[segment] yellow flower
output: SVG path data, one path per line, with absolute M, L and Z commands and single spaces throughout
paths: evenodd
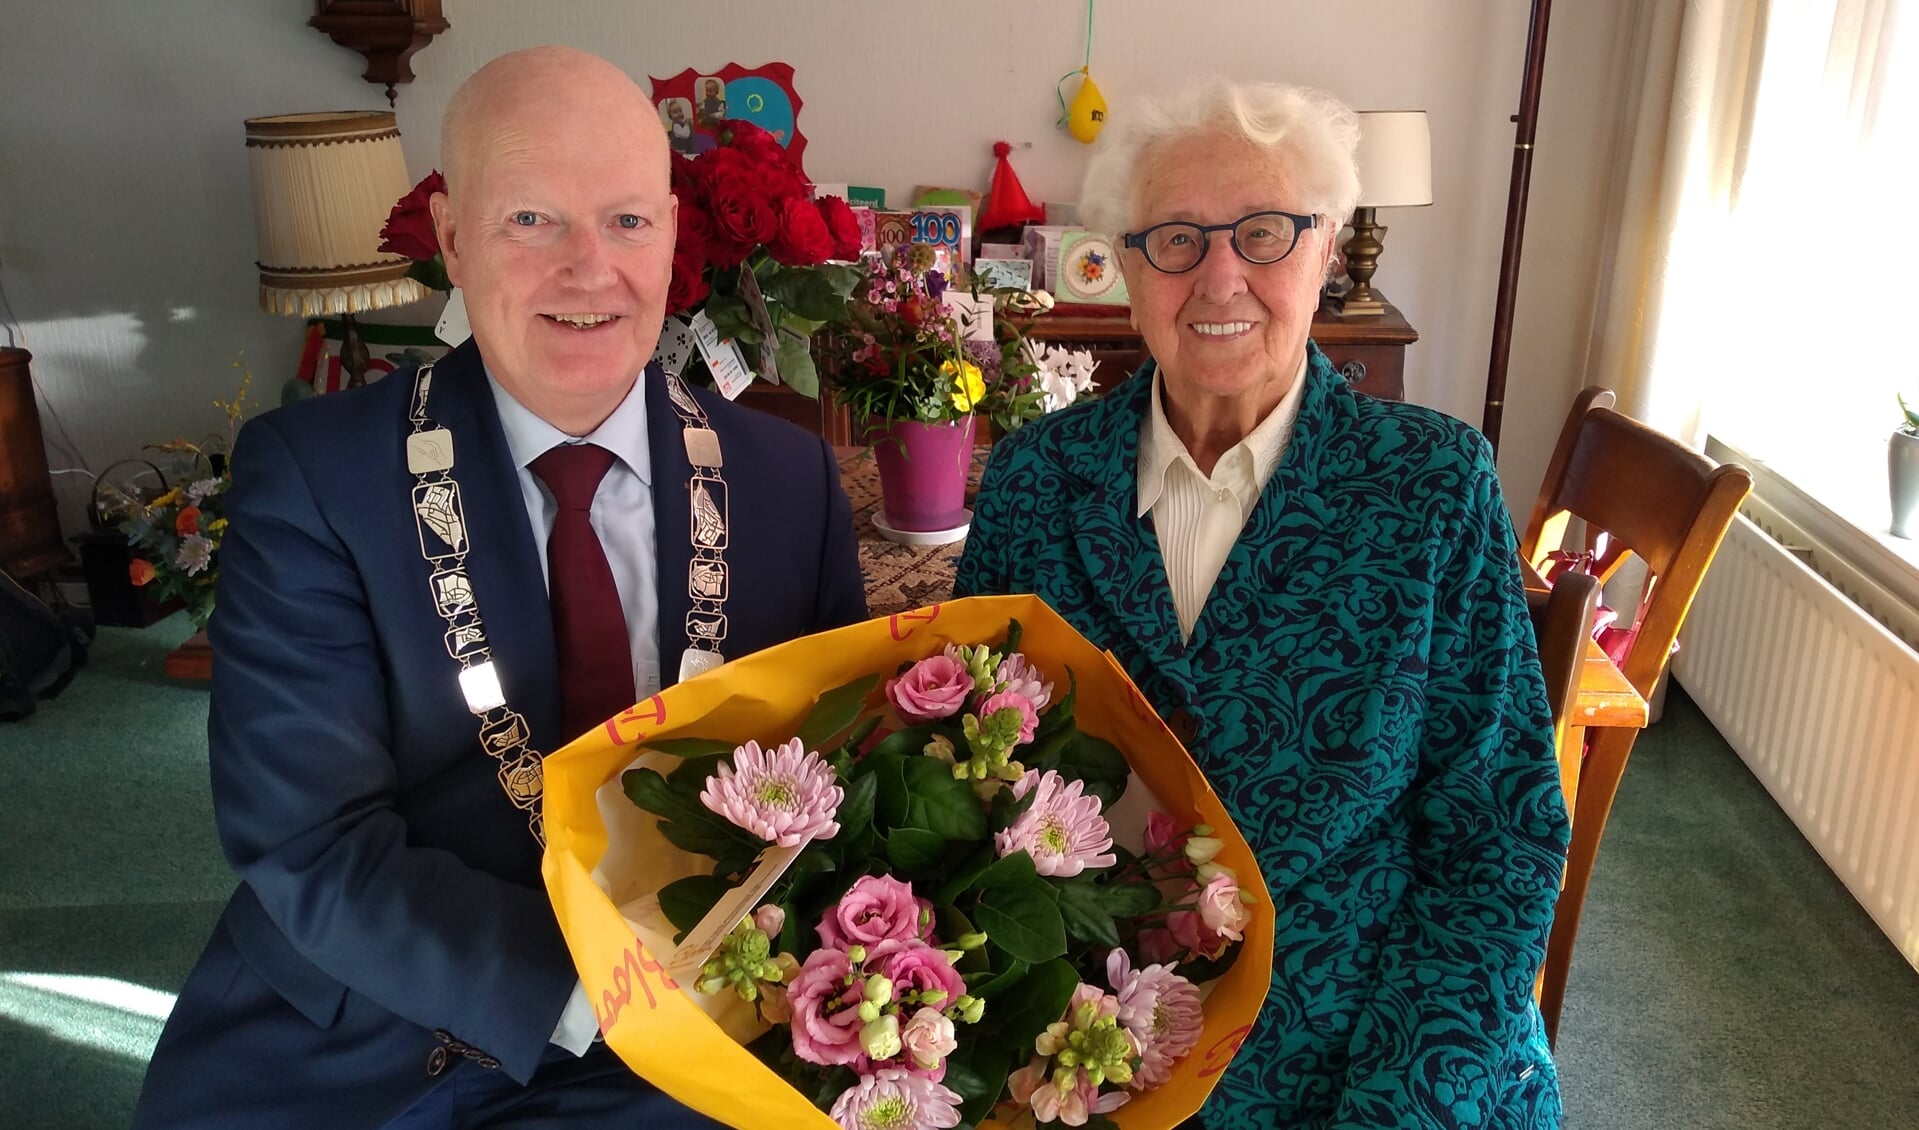
M 955 362 L 950 360 L 942 364 L 940 369 L 941 375 L 953 378 L 953 390 L 948 396 L 958 412 L 971 412 L 977 402 L 985 396 L 986 390 L 982 372 L 978 366 L 968 361 Z
M 150 509 L 157 509 L 175 504 L 184 498 L 183 492 L 178 488 L 173 488 L 148 504 Z

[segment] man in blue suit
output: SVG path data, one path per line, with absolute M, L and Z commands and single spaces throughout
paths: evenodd
M 828 448 L 795 428 L 701 392 L 687 397 L 648 364 L 661 329 L 676 230 L 666 140 L 646 97 L 615 67 L 582 52 L 543 47 L 502 57 L 476 73 L 449 104 L 442 143 L 449 191 L 432 206 L 450 277 L 463 288 L 474 336 L 419 379 L 406 373 L 253 420 L 237 444 L 213 645 L 217 655 L 209 729 L 214 797 L 223 846 L 242 880 L 182 993 L 155 1053 L 135 1120 L 136 1127 L 712 1126 L 629 1073 L 603 1046 L 539 878 L 538 752 L 559 749 L 589 724 L 710 663 L 865 616 L 849 508 Z M 584 454 L 596 464 L 582 495 L 558 482 L 555 463 Z

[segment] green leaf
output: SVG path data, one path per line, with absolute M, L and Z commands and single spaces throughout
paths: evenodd
M 1146 914 L 1158 907 L 1163 901 L 1161 893 L 1155 885 L 1149 882 L 1097 883 L 1089 884 L 1095 904 L 1109 915 L 1118 918 L 1131 918 Z
M 1077 941 L 1097 944 L 1110 948 L 1121 944 L 1112 916 L 1099 904 L 1090 882 L 1067 881 L 1055 884 L 1058 894 L 1058 909 L 1069 937 Z
M 1069 666 L 1067 670 L 1069 685 L 1067 693 L 1051 702 L 1048 709 L 1039 719 L 1036 730 L 1036 744 L 1058 732 L 1072 729 L 1070 724 L 1074 722 L 1077 688 L 1075 675 Z
M 837 292 L 832 279 L 823 271 L 812 269 L 782 270 L 762 283 L 768 297 L 789 308 L 801 317 L 822 322 L 843 322 L 848 316 L 846 297 L 852 291 Z
M 819 696 L 816 704 L 798 728 L 797 735 L 808 750 L 819 750 L 827 747 L 831 738 L 852 725 L 863 709 L 864 701 L 878 683 L 880 675 L 872 674 L 825 692 Z
M 623 789 L 631 801 L 644 810 L 662 818 L 659 828 L 663 836 L 683 850 L 717 859 L 744 854 L 750 857 L 764 847 L 763 842 L 724 820 L 652 769 L 632 769 L 622 775 Z
M 717 773 L 718 766 L 723 762 L 730 761 L 731 753 L 713 753 L 684 758 L 679 765 L 670 771 L 666 778 L 670 786 L 683 796 L 695 798 L 703 791 L 707 781 Z
M 712 876 L 695 875 L 672 882 L 661 888 L 658 893 L 661 910 L 679 931 L 692 930 L 734 885 Z
M 1023 629 L 1016 617 L 1008 620 L 1009 621 L 1008 631 L 1004 641 L 999 649 L 1003 656 L 1017 652 L 1023 636 Z
M 971 783 L 954 778 L 951 766 L 932 757 L 907 758 L 903 766 L 904 784 L 910 800 L 904 825 L 930 830 L 947 840 L 972 842 L 985 839 L 988 831 L 985 813 Z
M 975 882 L 994 864 L 996 858 L 994 845 L 989 841 L 979 845 L 971 855 L 950 873 L 946 881 L 931 897 L 935 905 L 950 905 L 974 886 Z
M 1021 850 L 998 860 L 987 867 L 967 889 L 985 891 L 997 888 L 1020 887 L 1031 885 L 1039 881 L 1031 855 Z
M 1077 970 L 1066 960 L 1057 959 L 1035 966 L 1019 983 L 1019 991 L 1001 1000 L 995 1010 L 996 1043 L 1020 1063 L 1032 1053 L 1034 1039 L 1048 1026 L 1062 1017 L 1080 980 Z
M 847 787 L 835 818 L 841 830 L 834 840 L 856 837 L 873 826 L 875 804 L 879 781 L 874 775 L 866 775 L 857 778 Z
M 1056 890 L 1036 878 L 1032 883 L 995 887 L 984 892 L 972 916 L 977 926 L 988 935 L 989 943 L 1013 958 L 1036 964 L 1065 954 L 1067 941 Z
M 882 753 L 876 751 L 863 760 L 861 767 L 878 780 L 875 814 L 875 826 L 883 831 L 905 824 L 911 799 L 905 785 L 904 767 L 909 759 L 898 754 Z
M 889 734 L 876 743 L 868 758 L 884 755 L 903 757 L 919 756 L 932 737 L 937 734 L 944 734 L 955 741 L 956 746 L 963 748 L 963 744 L 959 739 L 957 730 L 952 727 L 936 724 L 921 724 L 900 729 Z
M 743 299 L 714 292 L 708 297 L 705 309 L 721 340 L 731 339 L 741 343 L 758 345 L 763 339 L 759 329 L 753 324 L 747 303 Z
M 929 831 L 901 826 L 891 831 L 886 838 L 887 857 L 903 877 L 912 877 L 926 874 L 937 868 L 944 857 L 945 843 L 943 838 Z
M 962 936 L 976 932 L 976 928 L 967 916 L 956 907 L 935 903 L 937 935 L 949 945 Z M 987 974 L 991 971 L 985 947 L 964 951 L 954 966 L 965 975 Z
M 781 380 L 799 394 L 815 400 L 819 395 L 819 377 L 808 338 L 795 336 L 781 330 L 775 349 L 775 360 Z
M 1014 1060 L 1003 1048 L 982 1044 L 963 1058 L 958 1051 L 948 1058 L 944 1084 L 962 1097 L 961 1118 L 965 1124 L 977 1125 L 987 1117 L 1003 1091 Z
M 1057 770 L 1063 777 L 1084 781 L 1086 794 L 1098 796 L 1104 808 L 1110 808 L 1124 792 L 1131 773 L 1123 754 L 1109 742 L 1082 732 L 1061 749 Z
M 976 985 L 969 985 L 969 992 L 973 995 L 986 999 L 998 996 L 1014 986 L 1027 975 L 1031 968 L 1027 963 L 1013 959 L 1008 959 L 1006 968 L 981 981 Z
M 850 755 L 857 754 L 859 746 L 866 741 L 882 722 L 882 717 L 873 714 L 855 725 L 846 735 L 840 746 L 841 750 Z

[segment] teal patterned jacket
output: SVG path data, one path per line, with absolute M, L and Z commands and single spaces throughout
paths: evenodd
M 1569 838 L 1542 676 L 1491 450 L 1479 432 L 1434 411 L 1357 395 L 1313 345 L 1294 437 L 1264 489 L 1186 644 L 1182 644 L 1161 552 L 1148 518 L 1137 518 L 1136 449 L 1151 390 L 1150 366 L 1105 397 L 1032 422 L 998 443 L 986 469 L 956 584 L 959 595 L 1033 592 L 1121 661 L 1161 714 L 1196 725 L 1189 749 L 1253 846 L 1278 914 L 1272 981 L 1260 1019 L 1202 1111 L 1208 1130 L 1309 1127 L 1557 1127 L 1559 1086 L 1532 996 Z

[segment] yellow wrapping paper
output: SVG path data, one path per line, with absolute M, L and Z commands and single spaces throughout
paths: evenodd
M 736 1127 L 833 1130 L 835 1123 L 740 1045 L 755 1030 L 721 1002 L 705 1002 L 665 973 L 666 956 L 645 945 L 596 876 L 622 861 L 606 859 L 609 821 L 627 819 L 605 798 L 651 739 L 699 737 L 775 745 L 791 736 L 821 691 L 937 653 L 948 643 L 998 642 L 1013 618 L 1025 631 L 1019 648 L 1064 690 L 1069 666 L 1077 679 L 1076 720 L 1080 731 L 1106 738 L 1126 754 L 1134 775 L 1133 788 L 1145 787 L 1181 823 L 1209 823 L 1225 845 L 1218 859 L 1238 872 L 1242 889 L 1256 897 L 1242 952 L 1233 967 L 1210 987 L 1202 1037 L 1166 1085 L 1135 1097 L 1110 1117 L 1127 1130 L 1165 1130 L 1195 1113 L 1253 1024 L 1270 984 L 1273 910 L 1251 850 L 1198 769 L 1113 658 L 1093 646 L 1035 596 L 966 598 L 812 636 L 733 661 L 640 703 L 546 759 L 544 817 L 548 840 L 542 872 L 561 927 L 608 1044 L 631 1068 L 689 1107 Z M 681 852 L 653 831 L 644 841 L 658 875 L 710 870 L 710 862 Z

